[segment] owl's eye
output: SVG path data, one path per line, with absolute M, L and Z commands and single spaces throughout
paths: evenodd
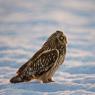
M 63 35 L 62 37 L 61 35 L 60 40 L 63 41 L 64 39 Z

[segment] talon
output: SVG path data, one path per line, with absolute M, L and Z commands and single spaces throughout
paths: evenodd
M 47 80 L 50 82 L 54 82 L 54 80 L 52 80 L 51 78 Z

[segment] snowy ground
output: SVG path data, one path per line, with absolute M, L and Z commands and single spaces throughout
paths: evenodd
M 51 0 L 53 1 L 47 0 L 1 0 L 0 3 L 0 95 L 95 95 L 95 1 L 93 0 Z M 46 84 L 43 84 L 39 82 L 35 81 L 33 81 L 26 83 L 13 84 L 9 83 L 9 79 L 13 76 L 14 76 L 18 68 L 28 60 L 42 45 L 49 36 L 51 34 L 57 30 L 59 30 L 57 29 L 64 31 L 68 38 L 67 52 L 66 59 L 64 63 L 59 69 L 54 76 L 54 78 L 55 82 Z

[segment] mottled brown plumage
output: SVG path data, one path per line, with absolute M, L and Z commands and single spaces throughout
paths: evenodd
M 36 53 L 34 55 L 30 60 L 20 67 L 18 71 L 17 70 L 17 75 L 10 80 L 10 82 L 15 83 L 30 81 L 30 80 L 35 79 L 41 80 L 43 83 L 52 82 L 53 80 L 52 81 L 52 76 L 53 76 L 55 72 L 58 68 L 64 61 L 66 53 L 66 45 L 67 41 L 66 36 L 62 33 L 64 32 L 58 31 L 56 31 L 56 32 L 52 34 L 44 44 L 40 50 Z

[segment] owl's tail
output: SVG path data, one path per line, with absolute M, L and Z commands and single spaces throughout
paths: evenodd
M 18 76 L 15 76 L 12 78 L 10 80 L 11 83 L 17 83 L 29 81 L 32 79 L 30 78 L 28 78 L 24 76 L 16 75 Z
M 17 76 L 19 75 L 15 76 L 12 78 L 10 80 L 11 83 L 15 83 L 24 82 L 24 81 L 21 76 Z

